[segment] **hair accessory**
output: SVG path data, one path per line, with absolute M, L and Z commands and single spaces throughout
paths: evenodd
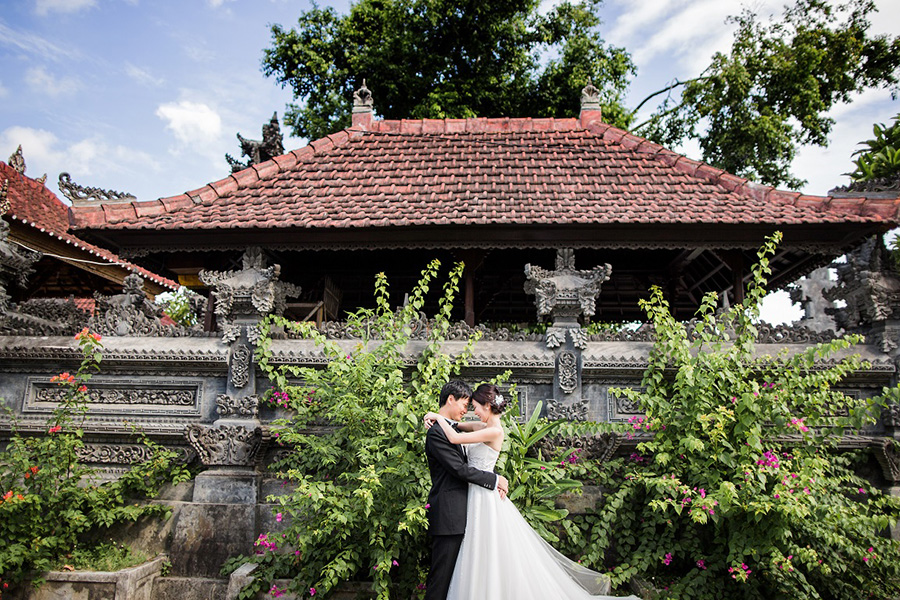
M 506 400 L 502 395 L 498 393 L 499 394 L 495 394 L 494 398 L 493 403 L 497 408 L 501 408 L 505 405 L 506 401 Z

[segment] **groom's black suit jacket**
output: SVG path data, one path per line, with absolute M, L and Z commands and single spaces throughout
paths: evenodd
M 450 443 L 440 425 L 435 423 L 427 432 L 425 447 L 432 483 L 428 498 L 429 535 L 461 535 L 465 533 L 466 526 L 468 483 L 479 485 L 487 489 L 495 489 L 497 482 L 497 476 L 494 472 L 483 471 L 469 466 L 461 445 Z

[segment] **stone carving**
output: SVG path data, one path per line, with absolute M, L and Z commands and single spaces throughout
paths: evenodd
M 814 331 L 826 331 L 835 329 L 834 319 L 828 314 L 827 309 L 834 309 L 834 303 L 826 300 L 823 295 L 824 290 L 831 289 L 836 284 L 830 278 L 830 273 L 827 266 L 814 271 L 807 276 L 796 282 L 790 292 L 792 302 L 801 303 L 804 311 L 804 316 L 798 323 Z
M 184 434 L 190 444 L 197 452 L 203 465 L 208 466 L 253 466 L 266 437 L 263 427 L 257 427 L 250 429 L 238 425 L 232 426 L 227 425 L 209 426 L 193 424 L 186 427 Z
M 573 352 L 561 352 L 557 358 L 557 370 L 559 377 L 559 386 L 566 394 L 570 394 L 577 389 L 578 381 L 578 372 L 577 365 L 578 359 Z
M 79 460 L 92 463 L 130 464 L 133 463 L 144 462 L 151 459 L 154 454 L 147 447 L 139 444 L 122 445 L 110 444 L 103 445 L 86 445 L 76 449 L 76 454 Z
M 88 463 L 115 464 L 130 464 L 144 462 L 153 459 L 153 452 L 145 446 L 140 444 L 88 444 L 75 450 L 79 460 Z M 183 462 L 190 462 L 194 455 L 193 451 L 186 448 L 171 449 L 179 453 Z
M 8 158 L 7 164 L 20 174 L 24 175 L 26 170 L 26 166 L 23 155 L 22 147 L 20 144 L 16 151 Z
M 575 403 L 564 403 L 551 398 L 547 402 L 547 418 L 554 420 L 559 420 L 582 421 L 587 420 L 589 407 L 588 399 L 583 398 Z
M 237 418 L 249 418 L 254 419 L 258 417 L 259 397 L 255 395 L 239 398 L 233 398 L 225 394 L 221 394 L 216 397 L 217 412 L 220 418 L 236 417 Z
M 893 439 L 887 438 L 883 438 L 876 441 L 873 448 L 874 454 L 882 470 L 885 479 L 891 482 L 895 482 L 900 481 L 900 452 L 898 452 L 896 443 Z
M 212 288 L 215 301 L 215 313 L 219 327 L 224 332 L 224 341 L 235 341 L 240 335 L 241 330 L 239 321 L 257 321 L 271 313 L 278 315 L 283 314 L 287 297 L 297 297 L 302 289 L 295 285 L 278 281 L 280 273 L 280 265 L 267 266 L 263 250 L 258 247 L 251 247 L 246 250 L 243 256 L 243 269 L 239 271 L 216 272 L 203 270 L 198 273 L 201 281 Z
M 613 432 L 575 437 L 566 437 L 559 435 L 550 435 L 537 442 L 529 451 L 529 455 L 536 458 L 539 450 L 544 461 L 559 455 L 574 447 L 579 450 L 578 457 L 582 460 L 586 459 L 602 463 L 610 460 L 621 445 L 621 438 Z
M 69 173 L 64 172 L 59 175 L 58 186 L 63 195 L 71 201 L 74 205 L 91 202 L 96 203 L 125 203 L 135 201 L 136 197 L 130 193 L 111 190 L 106 190 L 94 187 L 87 187 L 79 185 L 73 182 Z
M 231 361 L 231 376 L 232 384 L 237 388 L 243 388 L 249 381 L 251 364 L 252 352 L 248 346 L 244 344 L 240 344 L 233 350 Z
M 90 317 L 89 313 L 79 308 L 72 298 L 66 299 L 43 298 L 39 299 L 31 299 L 16 305 L 15 310 L 7 314 L 9 319 L 5 327 L 5 332 L 11 335 L 32 336 L 63 335 L 72 335 L 87 325 Z
M 574 267 L 574 251 L 570 249 L 557 250 L 556 267 L 555 271 L 547 271 L 540 267 L 527 264 L 525 268 L 526 280 L 524 289 L 526 293 L 535 295 L 535 302 L 539 316 L 552 315 L 553 326 L 548 331 L 546 339 L 548 347 L 553 348 L 561 346 L 565 336 L 558 328 L 569 329 L 571 338 L 575 347 L 584 348 L 587 338 L 583 333 L 574 331 L 580 328 L 577 320 L 579 316 L 590 317 L 595 314 L 595 303 L 602 284 L 609 279 L 611 268 L 609 264 L 594 268 L 590 271 L 577 271 Z
M 538 266 L 526 265 L 525 270 L 526 277 L 525 292 L 536 296 L 535 302 L 540 316 L 553 315 L 555 319 L 559 317 L 576 317 L 582 315 L 589 317 L 595 315 L 595 302 L 601 288 L 602 283 L 608 280 L 611 272 L 611 267 L 608 263 L 588 271 L 579 271 L 574 268 L 574 251 L 570 249 L 557 250 L 556 267 L 555 271 L 548 271 Z
M 373 108 L 373 97 L 370 90 L 366 86 L 366 80 L 363 78 L 362 86 L 353 93 L 353 103 L 352 112 L 356 113 L 365 112 L 372 112 Z
M 587 85 L 581 90 L 581 110 L 601 110 L 600 101 L 600 91 L 592 84 L 592 80 L 589 78 Z
M 178 324 L 166 324 L 161 321 L 163 314 L 162 308 L 148 300 L 143 291 L 143 281 L 138 274 L 130 274 L 124 280 L 122 294 L 107 296 L 95 293 L 95 311 L 88 324 L 92 330 L 107 336 L 157 336 L 180 337 L 195 335 L 203 335 L 202 327 L 198 325 L 188 328 Z
M 156 388 L 148 389 L 89 387 L 87 393 L 87 403 L 92 404 L 140 405 L 185 406 L 194 406 L 196 402 L 196 390 L 190 389 L 162 389 Z M 54 387 L 55 388 L 36 388 L 34 394 L 35 402 L 60 403 L 66 399 L 66 390 Z
M 236 159 L 229 154 L 224 155 L 233 173 L 263 162 L 267 161 L 284 154 L 283 137 L 276 111 L 269 122 L 262 127 L 262 140 L 260 141 L 243 138 L 240 133 L 236 134 L 241 146 L 242 155 L 249 158 L 245 163 Z
M 822 291 L 825 298 L 831 301 L 842 300 L 846 302 L 846 307 L 839 309 L 826 309 L 826 313 L 832 316 L 839 327 L 849 331 L 859 331 L 877 322 L 900 318 L 900 279 L 891 270 L 888 256 L 880 237 L 873 237 L 856 250 L 848 254 L 846 264 L 836 264 L 838 280 L 834 288 Z
M 0 215 L 5 214 L 10 211 L 11 207 L 8 198 L 9 179 L 4 179 L 2 185 L 0 185 Z
M 890 404 L 885 411 L 883 411 L 881 416 L 884 424 L 887 427 L 900 427 L 900 404 Z
M 803 325 L 782 325 L 774 326 L 764 323 L 757 324 L 757 342 L 761 344 L 804 343 L 822 343 L 832 341 L 837 337 L 837 333 L 833 330 L 823 330 L 819 331 L 811 329 Z
M 615 400 L 616 413 L 621 414 L 640 414 L 643 412 L 638 403 L 630 397 L 623 395 L 621 396 L 610 394 Z

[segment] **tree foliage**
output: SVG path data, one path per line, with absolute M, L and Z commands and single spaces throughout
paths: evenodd
M 627 113 L 622 109 L 622 97 L 633 65 L 626 51 L 606 44 L 599 34 L 600 21 L 593 2 L 562 3 L 546 14 L 538 13 L 539 0 L 511 0 L 497 3 L 477 0 L 361 0 L 350 7 L 349 15 L 340 15 L 332 8 L 315 8 L 302 12 L 294 29 L 272 25 L 272 46 L 264 51 L 263 71 L 283 85 L 290 85 L 300 103 L 289 107 L 285 120 L 300 137 L 317 138 L 349 125 L 351 92 L 367 77 L 376 93 L 376 108 L 384 118 L 460 118 L 478 116 L 522 116 L 543 117 L 578 114 L 578 92 L 590 77 L 601 90 L 606 117 L 625 126 Z
M 855 473 L 854 462 L 863 456 L 836 450 L 841 437 L 873 423 L 885 399 L 853 399 L 835 389 L 846 375 L 866 365 L 846 350 L 860 339 L 853 335 L 815 346 L 798 353 L 757 357 L 754 347 L 756 320 L 776 237 L 764 246 L 744 303 L 717 315 L 715 294 L 706 296 L 693 328 L 673 319 L 659 289 L 643 305 L 658 335 L 640 389 L 620 391 L 642 407 L 646 416 L 632 419 L 633 432 L 652 435 L 629 460 L 611 464 L 606 483 L 610 489 L 598 520 L 590 524 L 591 545 L 586 548 L 587 562 L 601 564 L 607 551 L 615 552 L 614 584 L 636 577 L 649 579 L 670 598 L 811 599 L 895 598 L 900 590 L 900 543 L 883 535 L 900 518 L 900 501 L 880 491 Z
M 799 0 L 786 8 L 782 19 L 763 23 L 757 14 L 747 10 L 732 19 L 737 28 L 730 53 L 717 53 L 700 77 L 684 83 L 680 99 L 664 101 L 643 132 L 664 142 L 676 143 L 692 137 L 699 142 L 706 162 L 730 172 L 773 185 L 785 184 L 795 189 L 805 183 L 789 173 L 799 145 L 826 145 L 834 120 L 826 114 L 837 103 L 851 101 L 854 93 L 870 88 L 896 86 L 900 72 L 900 39 L 869 35 L 870 16 L 876 8 L 870 0 L 851 0 L 845 5 L 835 5 L 823 0 Z
M 343 16 L 330 7 L 303 11 L 294 29 L 272 25 L 272 46 L 264 51 L 263 72 L 293 90 L 297 103 L 289 106 L 286 118 L 295 135 L 314 139 L 350 125 L 350 94 L 366 77 L 374 90 L 377 111 L 385 118 L 460 118 L 476 116 L 568 117 L 578 114 L 578 92 L 590 78 L 601 91 L 604 121 L 619 127 L 630 128 L 638 109 L 653 101 L 659 102 L 650 119 L 634 127 L 634 132 L 669 146 L 693 139 L 699 143 L 706 163 L 767 184 L 798 187 L 804 183 L 792 175 L 789 168 L 801 144 L 825 145 L 834 121 L 826 114 L 837 103 L 851 101 L 854 93 L 868 88 L 897 85 L 900 66 L 900 39 L 871 35 L 869 19 L 875 9 L 871 0 L 849 0 L 846 6 L 823 0 L 799 0 L 787 8 L 781 19 L 766 22 L 749 10 L 732 19 L 738 27 L 730 51 L 714 55 L 709 66 L 694 79 L 673 82 L 630 109 L 624 105 L 624 93 L 636 70 L 627 50 L 605 43 L 600 33 L 600 0 L 564 1 L 542 15 L 537 0 L 483 2 L 476 0 L 360 0 Z

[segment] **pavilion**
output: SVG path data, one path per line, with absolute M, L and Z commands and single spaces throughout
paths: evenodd
M 86 241 L 103 246 L 157 273 L 198 289 L 200 270 L 231 269 L 247 247 L 260 246 L 281 269 L 281 280 L 303 287 L 304 295 L 295 317 L 327 300 L 329 319 L 353 307 L 371 305 L 374 274 L 385 271 L 394 291 L 407 291 L 430 258 L 465 261 L 464 304 L 458 317 L 471 324 L 533 322 L 534 302 L 523 290 L 525 264 L 552 266 L 557 248 L 573 248 L 580 269 L 609 262 L 613 270 L 598 299 L 595 320 L 617 322 L 641 319 L 638 302 L 653 284 L 662 286 L 678 318 L 690 318 L 705 292 L 716 291 L 737 302 L 764 237 L 779 229 L 785 238 L 771 262 L 770 288 L 780 288 L 900 223 L 900 198 L 868 198 L 863 194 L 819 197 L 763 186 L 683 156 L 603 122 L 596 90 L 589 85 L 582 94 L 582 111 L 577 118 L 489 118 L 391 121 L 375 119 L 371 93 L 364 87 L 355 94 L 351 127 L 183 194 L 151 201 L 128 199 L 72 203 L 70 232 Z

